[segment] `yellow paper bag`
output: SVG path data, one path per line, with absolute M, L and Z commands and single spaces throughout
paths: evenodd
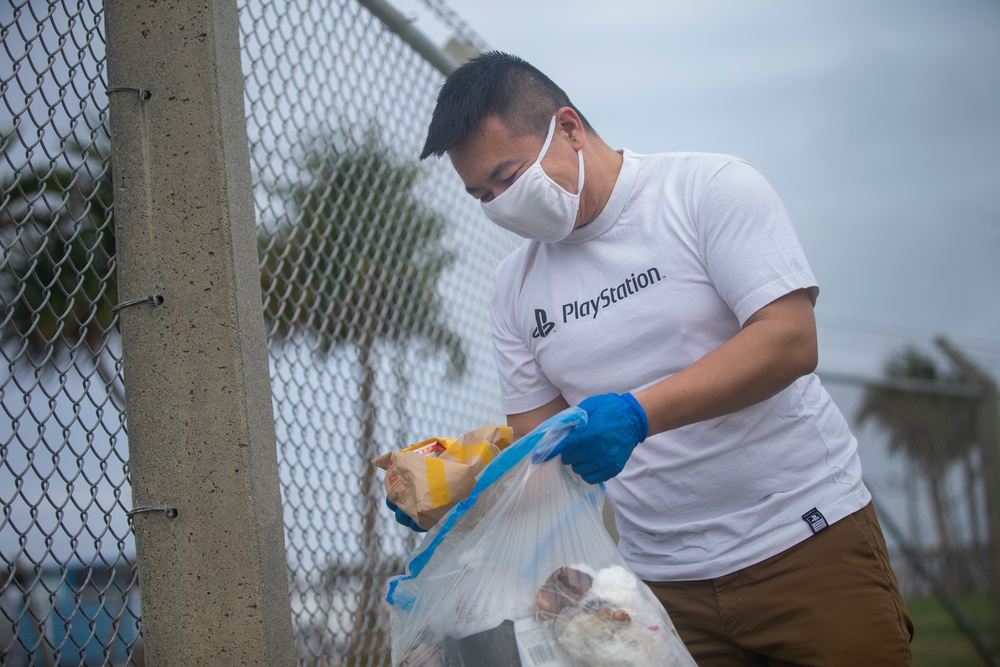
M 431 438 L 396 452 L 390 452 L 372 460 L 373 464 L 386 471 L 385 482 L 387 497 L 422 528 L 429 529 L 456 504 L 468 496 L 475 484 L 477 475 L 497 454 L 511 443 L 512 433 L 510 427 L 498 425 L 486 425 L 469 432 L 456 439 L 444 438 Z

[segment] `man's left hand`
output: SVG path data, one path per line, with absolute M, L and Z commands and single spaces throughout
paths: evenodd
M 579 407 L 588 413 L 587 424 L 578 426 L 565 437 L 560 447 L 562 462 L 568 465 L 588 483 L 594 484 L 608 480 L 621 472 L 634 448 L 648 436 L 648 420 L 644 409 L 630 393 L 622 394 L 609 393 L 590 397 L 580 403 Z

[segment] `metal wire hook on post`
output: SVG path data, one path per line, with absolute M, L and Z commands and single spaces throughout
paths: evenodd
M 178 509 L 164 505 L 162 506 L 142 506 L 136 507 L 126 513 L 130 521 L 130 523 L 135 514 L 154 512 L 163 512 L 168 519 L 175 519 L 178 517 L 179 513 Z
M 108 87 L 106 90 L 107 93 L 118 92 L 136 92 L 141 103 L 147 101 L 152 98 L 152 92 L 146 89 L 140 87 L 118 86 Z
M 151 294 L 144 297 L 139 297 L 127 300 L 112 307 L 112 312 L 115 313 L 122 309 L 145 303 L 149 303 L 153 306 L 156 307 L 164 303 L 164 296 L 157 294 Z

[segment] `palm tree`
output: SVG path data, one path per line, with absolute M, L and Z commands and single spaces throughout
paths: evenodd
M 125 408 L 115 360 L 108 348 L 108 337 L 113 333 L 115 314 L 112 309 L 117 300 L 112 211 L 112 186 L 107 135 L 101 127 L 90 144 L 83 145 L 74 139 L 68 140 L 60 157 L 42 165 L 29 163 L 17 167 L 11 134 L 1 138 L 3 168 L 10 171 L 0 176 L 0 243 L 4 249 L 0 266 L 0 294 L 5 309 L 0 324 L 0 343 L 11 360 L 29 357 L 38 369 L 47 371 L 68 354 L 71 359 L 82 353 L 108 390 L 118 411 Z
M 956 384 L 960 379 L 941 370 L 933 358 L 912 347 L 908 347 L 891 356 L 884 369 L 885 378 L 898 384 L 872 385 L 867 389 L 857 415 L 859 425 L 872 418 L 889 432 L 889 451 L 902 451 L 915 465 L 929 485 L 937 532 L 938 547 L 947 551 L 950 545 L 948 528 L 949 523 L 943 486 L 944 478 L 949 467 L 958 460 L 968 460 L 975 439 L 974 404 L 962 396 L 941 392 L 907 390 L 897 383 L 911 380 Z
M 379 146 L 375 132 L 370 131 L 356 144 L 330 136 L 306 137 L 301 165 L 302 179 L 285 190 L 289 214 L 288 221 L 260 235 L 265 316 L 272 344 L 294 341 L 311 345 L 317 354 L 327 355 L 335 348 L 354 348 L 361 373 L 358 401 L 361 432 L 356 449 L 362 470 L 363 525 L 360 548 L 363 559 L 362 595 L 349 650 L 356 656 L 374 652 L 382 583 L 375 578 L 381 550 L 376 521 L 383 505 L 384 491 L 367 464 L 380 453 L 375 438 L 377 419 L 376 381 L 377 355 L 381 343 L 398 350 L 420 342 L 448 355 L 451 376 L 463 374 L 466 360 L 460 337 L 449 329 L 437 291 L 438 280 L 455 257 L 441 246 L 445 228 L 443 219 L 429 211 L 417 198 L 418 166 L 401 161 Z

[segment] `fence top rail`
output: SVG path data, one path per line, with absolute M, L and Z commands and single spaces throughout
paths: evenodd
M 386 0 L 357 0 L 359 4 L 367 9 L 420 55 L 443 74 L 448 77 L 459 65 L 448 53 L 434 44 L 404 15 Z

